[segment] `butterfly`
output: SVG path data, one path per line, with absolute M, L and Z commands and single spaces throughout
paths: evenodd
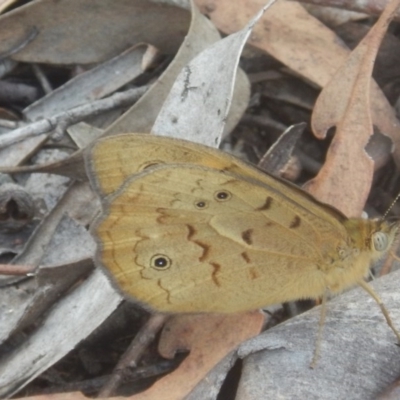
M 103 211 L 91 229 L 98 245 L 96 260 L 120 291 L 149 310 L 160 313 L 231 313 L 261 308 L 272 304 L 300 299 L 324 297 L 328 293 L 337 293 L 357 283 L 370 293 L 380 305 L 392 330 L 400 338 L 380 300 L 364 279 L 368 274 L 371 264 L 389 252 L 399 230 L 399 221 L 348 218 L 335 208 L 320 202 L 293 184 L 268 174 L 224 152 L 187 141 L 144 134 L 124 134 L 100 139 L 92 146 L 86 159 L 87 171 L 92 185 L 101 198 Z

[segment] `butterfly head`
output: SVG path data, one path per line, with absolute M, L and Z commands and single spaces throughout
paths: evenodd
M 376 261 L 389 252 L 392 246 L 399 234 L 400 230 L 400 218 L 394 218 L 392 219 L 373 219 L 369 220 L 359 219 L 349 219 L 345 225 L 348 230 L 353 241 L 357 248 L 370 254 L 371 256 L 371 261 Z

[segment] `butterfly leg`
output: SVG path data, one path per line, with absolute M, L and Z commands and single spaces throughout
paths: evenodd
M 357 283 L 376 301 L 380 308 L 385 318 L 387 323 L 397 337 L 399 343 L 400 345 L 400 334 L 394 326 L 394 325 L 391 319 L 387 310 L 382 301 L 369 284 L 363 280 Z
M 319 323 L 316 341 L 314 351 L 313 357 L 310 366 L 311 369 L 315 368 L 317 362 L 320 354 L 321 343 L 322 339 L 323 327 L 325 323 L 326 317 L 327 292 L 325 291 L 322 297 L 321 310 L 320 318 Z

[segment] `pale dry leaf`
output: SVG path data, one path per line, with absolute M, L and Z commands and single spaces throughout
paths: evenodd
M 20 142 L 14 144 L 6 148 L 0 149 L 0 167 L 13 167 L 21 164 L 31 157 L 48 139 L 48 134 L 43 134 L 35 137 L 32 137 Z
M 23 113 L 29 120 L 33 121 L 42 118 L 48 118 L 61 112 L 72 108 L 107 96 L 136 78 L 144 72 L 141 65 L 149 45 L 141 44 L 132 47 L 113 58 L 73 78 L 47 95 L 41 98 L 24 109 Z
M 12 396 L 26 385 L 73 349 L 78 343 L 84 339 L 106 319 L 116 309 L 123 299 L 112 287 L 109 280 L 102 271 L 96 269 L 87 280 L 65 297 L 62 302 L 57 303 L 52 309 L 40 328 L 33 332 L 29 339 L 16 349 L 7 355 L 7 359 L 0 362 L 0 396 L 5 397 Z
M 48 252 L 47 249 L 58 227 L 66 214 L 71 216 L 80 215 L 82 208 L 87 210 L 89 204 L 94 205 L 96 200 L 93 193 L 90 189 L 88 184 L 83 184 L 77 183 L 68 190 L 62 197 L 55 208 L 51 211 L 37 228 L 34 233 L 26 244 L 23 250 L 13 261 L 15 263 L 37 267 Z M 25 307 L 30 307 L 34 291 L 27 283 L 26 292 L 21 289 L 18 307 L 15 301 L 13 311 L 2 314 L 0 342 L 4 342 L 9 336 L 18 326 L 24 314 Z M 2 288 L 1 295 L 3 299 L 11 298 L 18 293 L 12 285 Z M 27 353 L 27 360 L 34 355 Z M 0 364 L 8 365 L 3 360 Z M 49 200 L 54 203 L 54 197 Z M 23 364 L 19 366 L 23 369 Z M 36 284 L 33 283 L 33 289 Z M 51 348 L 47 349 L 51 352 Z M 92 210 L 96 209 L 93 206 Z M 88 221 L 81 221 L 84 223 Z
M 211 146 L 218 147 L 222 139 L 222 135 L 230 107 L 239 59 L 243 48 L 253 28 L 264 12 L 274 2 L 270 1 L 242 30 L 217 42 L 203 51 L 182 69 L 158 115 L 151 132 L 160 136 L 166 136 L 189 140 Z
M 67 131 L 69 135 L 80 150 L 85 148 L 96 139 L 100 138 L 104 131 L 96 127 L 91 125 L 84 122 L 80 122 L 69 127 Z
M 150 132 L 156 118 L 177 76 L 182 68 L 196 55 L 211 44 L 217 41 L 220 37 L 219 33 L 209 20 L 199 13 L 196 7 L 192 7 L 192 14 L 190 28 L 175 57 L 166 70 L 155 82 L 152 86 L 142 98 L 110 126 L 105 132 L 106 136 L 120 133 L 133 132 Z

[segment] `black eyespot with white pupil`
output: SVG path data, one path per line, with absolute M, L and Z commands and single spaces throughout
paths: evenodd
M 162 270 L 168 269 L 172 264 L 172 262 L 170 258 L 165 255 L 159 254 L 152 256 L 150 263 L 150 266 L 155 269 Z
M 221 191 L 217 191 L 214 195 L 215 200 L 220 201 L 218 202 L 225 201 L 229 200 L 232 196 L 230 192 L 228 191 L 223 190 Z
M 200 200 L 195 202 L 195 207 L 198 209 L 204 209 L 208 207 L 208 203 L 207 202 L 203 200 Z

